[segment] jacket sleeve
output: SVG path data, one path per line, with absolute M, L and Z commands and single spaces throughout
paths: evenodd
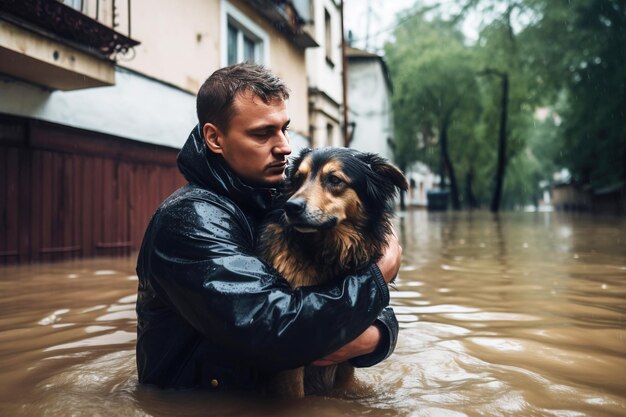
M 275 270 L 254 254 L 254 239 L 247 222 L 240 211 L 229 203 L 217 200 L 210 202 L 199 199 L 184 199 L 157 212 L 150 227 L 152 247 L 142 266 L 150 284 L 166 304 L 206 337 L 237 355 L 243 361 L 268 370 L 280 370 L 304 365 L 333 352 L 362 333 L 379 315 L 389 301 L 389 293 L 378 267 L 374 264 L 365 270 L 338 281 L 320 286 L 293 289 Z
M 393 310 L 391 307 L 386 307 L 381 313 L 373 324 L 379 328 L 381 333 L 381 339 L 379 344 L 375 351 L 367 355 L 356 357 L 350 360 L 351 364 L 356 367 L 368 367 L 376 365 L 390 356 L 395 349 L 397 341 L 399 328 L 398 323 Z

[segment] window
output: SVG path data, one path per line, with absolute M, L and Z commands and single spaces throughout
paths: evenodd
M 229 24 L 228 27 L 228 35 L 227 52 L 228 56 L 227 63 L 229 65 L 237 62 L 238 53 L 237 49 L 238 39 L 238 30 L 233 26 Z
M 332 58 L 333 47 L 332 36 L 331 17 L 328 10 L 324 9 L 325 46 L 326 60 L 329 65 L 334 66 Z
M 327 122 L 326 130 L 327 138 L 327 142 L 326 146 L 336 146 L 334 143 L 334 128 L 332 124 L 328 123 Z
M 62 0 L 61 2 L 70 7 L 79 11 L 82 11 L 82 0 Z
M 315 127 L 314 125 L 310 125 L 309 128 L 309 143 L 310 147 L 314 147 L 315 145 Z
M 235 22 L 229 21 L 227 27 L 228 36 L 227 47 L 227 55 L 228 57 L 227 64 L 230 65 L 240 62 L 253 62 L 262 63 L 261 57 L 262 40 L 244 29 Z
M 241 62 L 253 62 L 268 65 L 268 53 L 269 39 L 267 33 L 256 24 L 249 18 L 233 6 L 227 1 L 223 1 L 223 29 L 222 66 L 230 65 Z

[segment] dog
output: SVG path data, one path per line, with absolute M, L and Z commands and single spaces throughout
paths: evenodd
M 266 220 L 259 236 L 259 249 L 261 254 L 294 288 L 321 284 L 347 275 L 365 268 L 381 257 L 386 243 L 386 236 L 392 232 L 391 221 L 397 189 L 408 190 L 408 184 L 402 172 L 383 158 L 373 153 L 363 153 L 349 148 L 323 148 L 313 150 L 305 148 L 287 169 L 284 191 L 285 198 L 284 209 L 273 212 Z M 269 384 L 270 395 L 286 398 L 300 398 L 310 394 L 326 395 L 335 389 L 346 388 L 354 379 L 354 368 L 346 362 L 338 365 L 323 367 L 309 366 L 279 373 Z

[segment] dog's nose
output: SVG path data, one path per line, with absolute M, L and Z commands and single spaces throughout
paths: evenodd
M 304 212 L 306 207 L 306 203 L 304 199 L 300 198 L 293 198 L 288 200 L 285 204 L 285 211 L 288 216 L 292 217 L 300 215 Z

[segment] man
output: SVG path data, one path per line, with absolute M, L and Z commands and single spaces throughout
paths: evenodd
M 199 124 L 191 133 L 178 157 L 179 168 L 189 183 L 171 195 L 155 213 L 145 234 L 137 265 L 139 284 L 137 305 L 138 321 L 137 363 L 140 382 L 167 387 L 204 387 L 216 389 L 252 389 L 275 372 L 312 363 L 319 366 L 350 360 L 357 366 L 370 366 L 387 357 L 394 349 L 398 328 L 392 310 L 387 308 L 389 297 L 387 284 L 398 272 L 401 249 L 394 235 L 390 237 L 389 247 L 380 261 L 366 269 L 323 286 L 292 289 L 278 273 L 255 255 L 256 229 L 267 212 L 278 205 L 280 200 L 276 188 L 284 178 L 287 156 L 291 151 L 287 135 L 289 120 L 285 103 L 289 95 L 286 86 L 265 68 L 254 64 L 239 64 L 216 71 L 201 87 L 197 100 Z

